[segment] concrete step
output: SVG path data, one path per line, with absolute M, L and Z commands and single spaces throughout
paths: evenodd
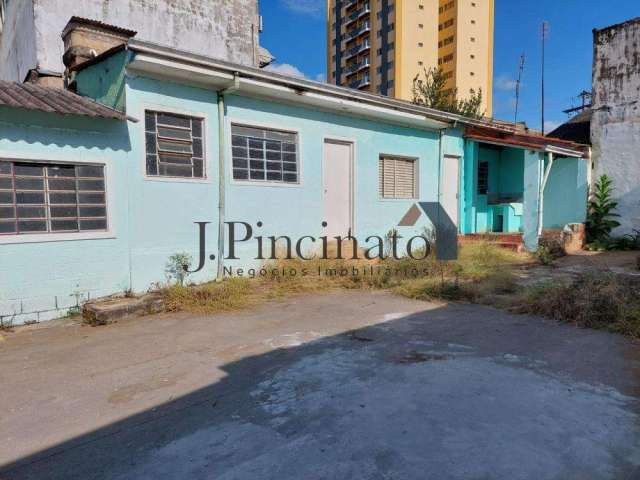
M 84 322 L 92 326 L 105 325 L 112 323 L 124 318 L 158 313 L 164 311 L 164 299 L 159 293 L 151 293 L 140 297 L 130 297 L 112 298 L 104 300 L 99 300 L 87 303 L 82 308 L 82 315 Z

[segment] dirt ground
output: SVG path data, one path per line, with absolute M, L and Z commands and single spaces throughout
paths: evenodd
M 0 479 L 302 479 L 341 478 L 366 479 L 499 479 L 548 480 L 640 479 L 640 353 L 637 345 L 622 337 L 474 305 L 439 305 L 413 301 L 382 292 L 353 291 L 296 297 L 240 313 L 214 316 L 158 315 L 124 321 L 107 327 L 86 327 L 69 320 L 20 329 L 0 339 Z
M 601 252 L 582 251 L 556 259 L 552 265 L 530 265 L 518 272 L 519 282 L 522 286 L 554 280 L 565 280 L 570 279 L 581 273 L 596 271 L 600 272 L 605 271 L 614 273 L 640 277 L 640 270 L 638 266 L 639 251 L 623 251 Z

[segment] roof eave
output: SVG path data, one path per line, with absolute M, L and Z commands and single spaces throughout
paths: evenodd
M 289 99 L 301 104 L 304 97 L 332 99 L 324 107 L 334 110 L 336 103 L 342 111 L 348 110 L 348 106 L 360 104 L 388 111 L 394 111 L 424 118 L 426 123 L 431 124 L 431 128 L 442 128 L 469 125 L 480 126 L 510 132 L 509 128 L 493 125 L 488 121 L 473 119 L 416 105 L 410 102 L 402 101 L 343 87 L 302 79 L 288 77 L 259 69 L 240 65 L 133 39 L 128 43 L 129 49 L 137 55 L 128 66 L 132 70 L 174 80 L 178 78 L 213 88 L 223 88 L 234 75 L 238 75 L 246 91 L 252 90 L 255 95 L 258 90 L 272 98 L 273 90 L 280 89 L 282 93 L 294 94 Z

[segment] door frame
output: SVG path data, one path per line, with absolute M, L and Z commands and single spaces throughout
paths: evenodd
M 443 166 L 441 170 L 440 187 L 440 203 L 444 209 L 444 206 L 442 201 L 444 194 L 444 170 L 445 172 L 444 162 L 449 161 L 456 160 L 458 166 L 456 207 L 457 213 L 457 221 L 456 228 L 459 235 L 461 231 L 461 214 L 463 210 L 461 203 L 463 199 L 463 195 L 461 195 L 462 179 L 462 158 L 460 155 L 444 154 L 443 157 Z
M 349 181 L 350 192 L 349 196 L 350 202 L 350 212 L 349 212 L 351 235 L 355 236 L 356 232 L 356 184 L 355 180 L 356 176 L 356 140 L 352 138 L 341 137 L 337 136 L 322 136 L 322 143 L 321 180 L 321 198 L 322 212 L 321 216 L 325 214 L 324 189 L 326 184 L 325 171 L 326 149 L 326 143 L 332 143 L 350 146 L 350 158 L 349 162 L 350 182 Z M 327 220 L 322 217 L 321 221 Z

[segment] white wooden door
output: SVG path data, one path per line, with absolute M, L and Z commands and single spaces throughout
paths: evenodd
M 337 236 L 347 236 L 352 226 L 352 188 L 353 162 L 352 155 L 353 147 L 351 143 L 329 140 L 325 140 L 324 149 L 323 174 L 323 196 L 324 214 L 323 218 L 328 224 L 322 233 L 330 237 Z
M 442 196 L 441 200 L 443 208 L 455 226 L 458 227 L 459 215 L 459 179 L 460 157 L 445 156 L 443 160 L 442 175 L 442 181 L 441 188 Z

